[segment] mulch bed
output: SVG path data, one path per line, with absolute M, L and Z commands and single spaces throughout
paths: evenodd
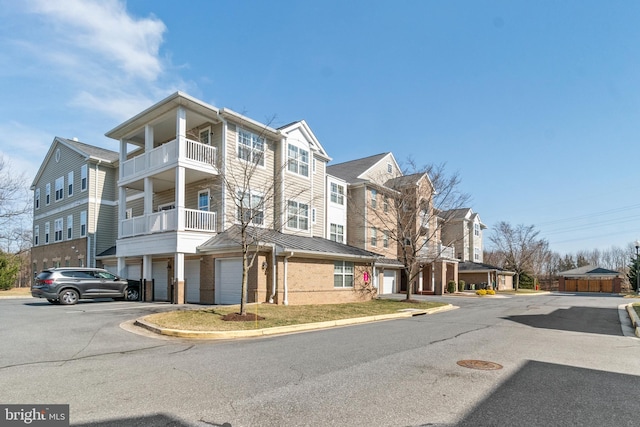
M 222 316 L 222 320 L 227 321 L 255 321 L 264 320 L 265 318 L 261 316 L 259 316 L 254 313 L 248 313 L 244 315 L 242 315 L 238 313 L 232 313 Z

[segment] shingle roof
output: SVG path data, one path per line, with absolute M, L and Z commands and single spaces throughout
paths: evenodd
M 458 272 L 481 271 L 498 271 L 509 272 L 509 271 L 499 267 L 483 263 L 478 263 L 472 262 L 466 261 L 468 262 L 460 262 L 458 265 Z
M 300 251 L 309 252 L 313 252 L 321 254 L 355 257 L 376 258 L 381 256 L 369 251 L 318 237 L 309 237 L 286 234 L 273 230 L 254 228 L 253 227 L 248 229 L 251 236 L 259 242 L 259 245 L 276 245 L 278 252 Z M 198 247 L 201 252 L 229 249 L 237 249 L 241 243 L 241 229 L 239 225 L 235 225 L 213 237 Z
M 425 173 L 413 173 L 415 174 L 406 175 L 393 178 L 389 179 L 385 184 L 386 187 L 392 188 L 397 190 L 408 185 L 417 184 L 425 175 Z
M 562 276 L 586 276 L 591 275 L 595 276 L 610 275 L 619 275 L 620 272 L 599 267 L 593 265 L 589 265 L 561 272 L 557 273 Z
M 60 141 L 70 146 L 80 152 L 84 154 L 88 157 L 93 157 L 98 159 L 105 160 L 111 162 L 117 161 L 119 158 L 119 153 L 114 151 L 98 147 L 81 142 L 76 140 L 59 137 L 55 137 Z
M 342 179 L 351 184 L 360 182 L 364 182 L 364 180 L 358 179 L 358 177 L 390 153 L 386 152 L 375 155 L 341 163 L 327 166 L 327 173 Z

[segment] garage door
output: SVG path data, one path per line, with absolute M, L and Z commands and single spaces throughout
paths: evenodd
M 389 294 L 394 293 L 395 288 L 396 274 L 395 270 L 385 270 L 384 272 L 383 283 L 381 291 L 381 294 Z
M 215 300 L 216 304 L 239 304 L 241 300 L 242 272 L 242 258 L 226 259 L 216 260 Z
M 126 266 L 126 278 L 130 280 L 140 280 L 142 276 L 141 271 L 141 265 L 139 264 L 130 264 Z
M 167 261 L 162 261 L 158 262 L 152 262 L 152 276 L 154 280 L 154 301 L 168 301 L 168 293 L 167 289 L 168 285 L 167 275 Z
M 186 292 L 186 302 L 191 303 L 200 303 L 200 260 L 185 260 L 185 270 Z

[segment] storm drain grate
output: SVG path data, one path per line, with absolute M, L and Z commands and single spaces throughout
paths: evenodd
M 472 369 L 483 370 L 498 370 L 503 368 L 503 366 L 494 362 L 478 360 L 461 360 L 456 363 L 460 366 Z

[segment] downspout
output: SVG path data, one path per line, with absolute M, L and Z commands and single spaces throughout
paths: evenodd
M 291 252 L 289 254 L 284 257 L 284 266 L 283 271 L 284 275 L 283 286 L 284 295 L 283 300 L 283 305 L 287 306 L 288 304 L 288 279 L 287 275 L 288 265 L 288 258 L 292 257 L 295 253 Z
M 277 280 L 276 271 L 277 267 L 276 262 L 276 246 L 274 245 L 272 249 L 272 292 L 269 298 L 268 302 L 271 304 L 275 303 L 274 302 L 274 298 L 276 294 L 277 285 L 276 280 Z

